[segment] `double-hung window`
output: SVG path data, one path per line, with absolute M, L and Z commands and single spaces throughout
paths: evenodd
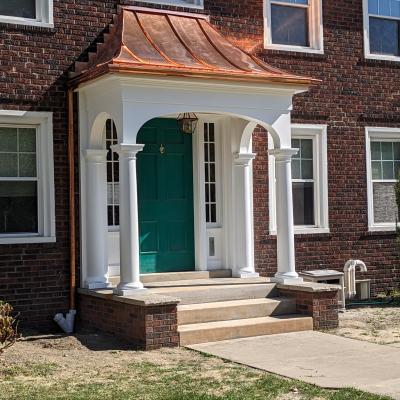
M 395 59 L 400 57 L 400 0 L 364 0 L 364 21 L 365 43 L 365 50 L 367 58 Z
M 399 222 L 399 214 L 396 203 L 395 189 L 394 186 L 400 172 L 400 130 L 387 128 L 367 128 L 367 169 L 368 191 L 368 208 L 369 230 L 394 230 L 396 222 Z
M 0 0 L 0 22 L 47 27 L 53 27 L 53 0 Z
M 266 4 L 265 11 L 265 48 L 288 50 L 307 52 L 317 52 L 321 53 L 323 50 L 323 42 L 321 0 L 265 0 Z
M 327 170 L 327 138 L 325 125 L 314 125 L 292 124 L 292 138 L 291 147 L 299 150 L 297 154 L 292 158 L 292 177 L 293 211 L 295 233 L 329 233 L 328 212 L 328 193 Z M 275 175 L 274 157 L 270 156 L 269 178 L 270 186 L 270 231 L 273 235 L 276 231 L 276 208 L 280 206 L 276 204 L 275 193 L 276 188 Z
M 15 243 L 50 242 L 55 240 L 54 185 L 53 170 L 51 114 L 45 113 L 1 111 L 0 116 L 0 243 Z

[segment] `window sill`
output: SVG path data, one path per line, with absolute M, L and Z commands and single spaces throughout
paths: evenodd
M 22 244 L 43 243 L 55 243 L 56 241 L 56 237 L 52 236 L 45 236 L 47 237 L 39 236 L 23 236 L 16 235 L 14 236 L 0 236 L 0 245 L 3 244 Z
M 54 28 L 54 24 L 45 22 L 30 20 L 31 19 L 16 18 L 1 16 L 0 17 L 0 23 L 17 25 L 33 27 L 50 28 Z
M 369 226 L 368 231 L 370 233 L 392 233 L 392 234 L 396 233 L 396 229 L 394 225 L 389 226 L 381 225 L 375 225 L 373 226 Z
M 319 227 L 311 228 L 302 227 L 300 228 L 294 228 L 294 232 L 295 236 L 300 235 L 313 235 L 330 234 L 330 229 L 328 228 L 323 228 Z M 270 236 L 276 236 L 278 232 L 274 231 L 270 231 Z
M 311 54 L 324 55 L 324 50 L 322 49 L 315 49 L 307 47 L 297 46 L 285 45 L 269 44 L 265 44 L 264 47 L 267 50 L 276 50 L 290 52 L 307 53 Z
M 373 54 L 366 54 L 365 59 L 368 60 L 387 61 L 396 62 L 400 62 L 400 57 L 398 56 L 383 55 Z
M 145 3 L 152 4 L 156 4 L 160 5 L 173 6 L 177 7 L 194 9 L 203 10 L 204 8 L 204 4 L 200 5 L 190 4 L 182 0 L 137 0 L 135 1 Z

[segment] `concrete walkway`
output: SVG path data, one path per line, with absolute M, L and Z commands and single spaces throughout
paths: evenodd
M 385 394 L 400 400 L 400 348 L 369 343 L 313 331 L 291 333 L 257 337 L 194 345 L 188 347 L 196 350 L 283 376 L 303 381 L 326 388 L 335 388 L 352 387 L 369 392 L 379 394 Z

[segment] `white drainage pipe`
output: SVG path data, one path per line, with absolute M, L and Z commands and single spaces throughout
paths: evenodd
M 360 267 L 360 272 L 366 272 L 367 270 L 366 264 L 360 260 L 354 260 L 352 259 L 347 261 L 344 267 L 345 294 L 347 299 L 355 298 L 356 292 L 356 279 L 355 275 L 356 267 Z
M 76 312 L 76 310 L 71 310 L 66 314 L 65 318 L 62 313 L 59 313 L 54 316 L 54 320 L 60 327 L 65 333 L 69 334 L 73 333 L 74 328 L 74 324 Z

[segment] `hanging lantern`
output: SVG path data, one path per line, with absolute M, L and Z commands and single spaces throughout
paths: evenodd
M 180 131 L 184 134 L 194 134 L 198 121 L 196 114 L 192 113 L 183 113 L 178 116 L 177 121 Z

